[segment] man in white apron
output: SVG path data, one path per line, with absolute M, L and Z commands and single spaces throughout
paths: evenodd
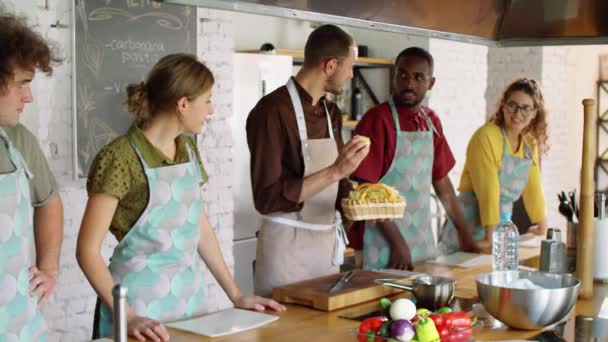
M 55 60 L 43 38 L 31 30 L 19 19 L 9 16 L 0 16 L 0 50 L 2 54 L 2 70 L 10 73 L 0 73 L 0 340 L 15 341 L 47 341 L 47 327 L 39 309 L 48 299 L 55 288 L 59 265 L 60 248 L 62 239 L 62 205 L 54 178 L 50 171 L 46 160 L 35 137 L 18 121 L 26 103 L 32 102 L 30 84 L 37 68 L 49 74 L 53 70 L 49 63 Z M 35 261 L 31 256 L 31 249 L 35 243 L 36 251 Z
M 395 90 L 389 100 L 366 113 L 356 129 L 356 133 L 370 137 L 372 143 L 369 155 L 353 175 L 358 180 L 375 183 L 380 182 L 395 187 L 406 199 L 407 206 L 403 218 L 378 222 L 370 222 L 352 230 L 353 241 L 358 238 L 363 250 L 363 267 L 369 269 L 387 268 L 412 269 L 414 263 L 433 258 L 438 254 L 431 227 L 430 199 L 432 186 L 448 214 L 456 224 L 462 249 L 469 251 L 478 251 L 468 223 L 464 219 L 461 208 L 448 175 L 455 162 L 442 130 L 439 118 L 430 108 L 420 105 L 426 94 L 434 84 L 432 56 L 423 49 L 414 47 L 403 50 L 396 60 L 394 82 Z
M 355 139 L 343 146 L 341 135 L 342 111 L 324 96 L 326 92 L 341 94 L 346 81 L 352 78 L 352 68 L 357 56 L 357 49 L 352 37 L 336 26 L 324 25 L 312 32 L 306 43 L 304 65 L 295 78 L 291 78 L 288 83 L 260 100 L 247 119 L 248 144 L 251 154 L 251 176 L 254 201 L 256 208 L 264 217 L 257 244 L 255 279 L 255 291 L 257 295 L 269 296 L 274 287 L 338 272 L 343 259 L 346 237 L 339 212 L 339 199 L 352 188 L 347 178 L 368 153 L 369 149 L 363 140 Z

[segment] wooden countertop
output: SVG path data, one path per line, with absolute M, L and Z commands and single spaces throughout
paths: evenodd
M 309 341 L 313 342 L 330 341 L 358 341 L 353 333 L 360 323 L 353 320 L 339 318 L 339 316 L 357 311 L 363 313 L 372 311 L 377 308 L 378 303 L 373 301 L 331 312 L 324 312 L 297 305 L 287 305 L 288 310 L 281 313 L 267 312 L 281 317 L 279 320 L 257 329 L 223 337 L 209 338 L 170 328 L 171 341 L 178 342 L 211 341 L 237 341 L 242 342 L 265 341 L 286 341 L 290 342 Z M 430 264 L 420 264 L 415 270 L 436 275 L 451 277 L 457 280 L 455 296 L 463 298 L 476 298 L 475 276 L 480 273 L 491 271 L 491 266 L 487 265 L 480 267 L 468 269 L 452 268 Z M 474 329 L 475 340 L 526 339 L 536 335 L 540 331 L 526 331 L 510 330 L 505 328 L 495 330 L 482 327 Z M 596 296 L 595 300 L 578 301 L 572 314 L 594 315 L 598 312 L 601 298 L 608 296 L 608 286 L 595 286 L 594 292 Z M 540 248 L 530 248 L 520 247 L 520 259 L 524 265 L 534 266 L 538 263 Z M 396 298 L 409 296 L 408 292 L 394 296 Z

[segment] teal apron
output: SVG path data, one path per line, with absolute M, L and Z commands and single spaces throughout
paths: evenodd
M 137 315 L 164 322 L 186 319 L 203 313 L 204 289 L 202 271 L 198 257 L 198 246 L 200 238 L 200 223 L 202 212 L 202 206 L 199 183 L 202 178 L 196 158 L 188 145 L 189 162 L 156 168 L 149 168 L 137 147 L 131 143 L 144 169 L 148 181 L 149 193 L 148 205 L 135 224 L 118 244 L 111 258 L 109 268 L 115 283 L 120 283 L 128 288 L 127 301 Z M 98 329 L 98 336 L 108 336 L 113 332 L 111 312 L 103 302 L 100 306 Z
M 32 264 L 30 249 L 33 243 L 33 210 L 31 203 L 28 179 L 32 177 L 23 158 L 19 152 L 12 144 L 5 131 L 0 127 L 0 139 L 7 147 L 10 159 L 16 169 L 13 173 L 0 174 L 0 341 L 47 341 L 47 329 L 46 324 L 37 306 L 38 298 L 30 296 L 29 283 L 29 268 Z
M 430 206 L 434 152 L 433 133 L 437 131 L 425 111 L 420 107 L 429 130 L 405 132 L 400 130 L 399 115 L 392 97 L 388 101 L 396 127 L 396 147 L 394 159 L 387 173 L 381 178 L 379 182 L 395 187 L 406 198 L 406 206 L 403 218 L 394 220 L 402 236 L 406 240 L 411 252 L 412 262 L 430 259 L 436 256 L 436 248 L 431 227 L 431 217 Z M 391 254 L 390 246 L 381 230 L 377 225 L 366 222 L 364 237 L 363 260 L 363 268 L 368 269 L 386 268 L 389 263 Z
M 516 157 L 508 153 L 508 143 L 504 129 L 502 129 L 503 137 L 503 154 L 499 174 L 500 196 L 499 203 L 500 213 L 506 213 L 510 215 L 512 212 L 513 203 L 520 197 L 528 181 L 529 173 L 532 161 L 532 153 L 528 145 L 524 143 L 524 149 L 525 158 Z M 463 209 L 465 220 L 473 225 L 473 239 L 482 241 L 485 237 L 485 229 L 481 224 L 478 202 L 473 191 L 466 191 L 460 193 L 458 197 Z M 450 254 L 459 250 L 459 245 L 458 234 L 452 221 L 448 218 L 445 225 L 439 240 L 439 250 L 442 255 Z

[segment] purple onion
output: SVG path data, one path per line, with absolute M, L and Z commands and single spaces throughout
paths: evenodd
M 412 340 L 415 335 L 415 330 L 414 326 L 411 322 L 407 320 L 403 320 L 399 319 L 400 320 L 394 320 L 391 329 L 391 335 L 396 339 L 402 342 L 406 342 Z

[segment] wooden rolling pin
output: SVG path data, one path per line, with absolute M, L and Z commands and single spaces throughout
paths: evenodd
M 595 101 L 592 99 L 584 99 L 582 103 L 584 107 L 584 120 L 583 141 L 580 200 L 580 220 L 578 232 L 576 270 L 577 276 L 581 283 L 579 291 L 579 298 L 584 299 L 591 299 L 593 295 L 594 229 L 594 170 L 596 158 L 596 120 L 594 112 Z

